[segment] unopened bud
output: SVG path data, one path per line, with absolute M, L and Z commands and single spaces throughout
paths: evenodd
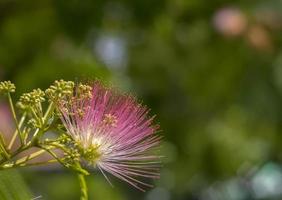
M 72 96 L 74 87 L 74 82 L 70 81 L 58 80 L 60 81 L 55 81 L 54 84 L 49 87 L 45 92 L 48 98 L 53 101 L 63 100 L 64 98 L 68 96 Z
M 2 81 L 4 82 L 0 82 L 0 93 L 10 93 L 8 92 L 12 93 L 15 92 L 16 87 L 15 86 L 12 82 L 11 84 L 11 81 Z

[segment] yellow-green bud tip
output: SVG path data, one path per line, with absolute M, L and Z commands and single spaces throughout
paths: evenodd
M 3 93 L 11 93 L 15 92 L 16 87 L 15 86 L 12 82 L 11 84 L 11 81 L 2 81 L 4 82 L 0 82 L 0 92 Z

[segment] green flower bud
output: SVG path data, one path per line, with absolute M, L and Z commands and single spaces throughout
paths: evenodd
M 85 98 L 91 98 L 92 96 L 92 91 L 91 93 L 92 89 L 92 87 L 91 86 L 80 83 L 77 88 L 77 94 L 80 98 L 84 99 Z
M 56 80 L 53 85 L 50 86 L 45 92 L 48 98 L 52 101 L 57 101 L 62 100 L 66 97 L 71 97 L 73 94 L 74 86 L 74 82 L 70 81 L 59 80 L 59 81 Z
M 38 88 L 39 89 L 35 89 L 31 92 L 22 94 L 22 96 L 20 98 L 18 103 L 17 104 L 18 107 L 22 109 L 26 109 L 33 106 L 37 106 L 35 105 L 45 101 L 45 97 L 44 99 L 45 94 L 42 90 Z
M 12 82 L 11 84 L 11 81 L 2 81 L 4 82 L 0 82 L 0 93 L 10 93 L 8 92 L 12 93 L 15 92 L 16 87 L 15 86 Z

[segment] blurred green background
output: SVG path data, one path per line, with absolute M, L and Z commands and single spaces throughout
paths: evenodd
M 44 0 L 40 1 L 0 0 L 0 80 L 12 80 L 17 86 L 17 95 L 37 87 L 46 88 L 56 79 L 75 80 L 101 79 L 134 94 L 151 108 L 151 114 L 157 114 L 157 121 L 161 126 L 164 137 L 162 152 L 165 157 L 160 180 L 155 181 L 156 187 L 145 193 L 140 192 L 112 177 L 114 188 L 109 185 L 99 172 L 89 177 L 90 199 L 181 200 L 233 200 L 282 199 L 282 31 L 282 0 L 276 0 L 232 0 L 121 0 L 117 1 L 95 0 Z M 79 190 L 75 175 L 61 168 L 20 169 L 18 177 L 10 176 L 14 180 L 27 183 L 24 190 L 34 198 L 43 199 L 78 199 Z M 0 181 L 7 175 L 0 174 Z M 2 123 L 5 115 L 1 115 Z

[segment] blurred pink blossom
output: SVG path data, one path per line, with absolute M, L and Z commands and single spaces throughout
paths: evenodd
M 231 7 L 226 7 L 221 9 L 216 12 L 213 18 L 213 24 L 217 31 L 226 36 L 237 36 L 242 34 L 245 30 L 247 26 L 247 21 L 245 16 L 242 12 L 242 11 L 237 8 Z

